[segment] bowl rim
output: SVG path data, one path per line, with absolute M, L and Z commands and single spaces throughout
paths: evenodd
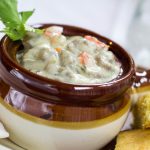
M 22 73 L 28 77 L 32 77 L 36 82 L 38 81 L 42 83 L 51 85 L 55 87 L 58 87 L 65 90 L 65 91 L 76 90 L 76 93 L 79 94 L 78 92 L 86 91 L 87 96 L 88 94 L 90 95 L 89 91 L 92 90 L 94 91 L 95 90 L 99 92 L 100 92 L 100 90 L 108 87 L 109 89 L 113 86 L 114 87 L 119 87 L 116 85 L 120 85 L 122 86 L 124 84 L 120 84 L 123 82 L 125 85 L 126 81 L 127 80 L 131 80 L 135 74 L 135 66 L 134 61 L 128 52 L 114 41 L 99 34 L 90 30 L 83 28 L 75 26 L 62 24 L 48 23 L 43 23 L 41 24 L 36 24 L 32 26 L 40 28 L 44 26 L 44 28 L 50 26 L 56 25 L 57 26 L 61 26 L 65 28 L 71 28 L 75 29 L 80 30 L 83 32 L 86 32 L 90 34 L 88 35 L 95 35 L 99 37 L 105 41 L 111 42 L 113 44 L 126 55 L 127 58 L 128 56 L 129 63 L 128 61 L 129 67 L 130 67 L 128 72 L 124 75 L 114 79 L 108 82 L 103 83 L 89 84 L 74 84 L 66 83 L 51 79 L 38 75 L 27 70 L 17 63 L 17 60 L 12 60 L 12 59 L 7 52 L 7 47 L 5 44 L 7 40 L 10 40 L 8 36 L 6 34 L 2 39 L 0 43 L 1 49 L 1 50 L 7 59 L 7 60 L 13 69 L 18 70 L 19 70 L 20 73 Z M 83 95 L 81 96 L 86 96 L 83 92 Z M 16 41 L 19 42 L 21 41 Z
M 85 86 L 91 87 L 96 86 L 100 87 L 107 86 L 109 84 L 116 84 L 121 81 L 124 80 L 129 77 L 131 73 L 135 70 L 134 63 L 134 62 L 130 54 L 123 48 L 115 42 L 112 40 L 110 40 L 110 39 L 100 35 L 98 35 L 105 39 L 112 42 L 113 43 L 123 50 L 124 50 L 124 51 L 127 55 L 130 60 L 130 63 L 129 61 L 131 67 L 128 73 L 124 76 L 120 78 L 121 77 L 117 78 L 116 78 L 110 81 L 102 83 L 86 84 L 77 84 L 67 83 L 59 81 L 41 76 L 30 71 L 29 71 L 17 63 L 17 60 L 13 61 L 12 60 L 8 54 L 9 53 L 6 53 L 5 41 L 8 40 L 9 37 L 6 35 L 2 38 L 1 43 L 3 50 L 4 48 L 4 53 L 15 68 L 20 70 L 22 72 L 26 74 L 28 74 L 36 78 L 40 78 L 38 79 L 43 80 L 49 82 L 53 82 L 51 83 L 58 85 L 56 84 L 61 84 L 65 86 L 78 87 L 87 87 Z M 80 29 L 89 31 L 95 33 L 93 34 L 98 34 L 90 30 L 86 29 L 76 26 L 69 25 L 63 24 L 52 24 L 54 23 L 50 24 L 51 25 L 63 26 L 68 27 L 78 28 Z M 36 27 L 40 27 L 43 25 L 41 24 L 35 24 L 37 25 L 32 25 Z M 44 27 L 46 25 L 50 25 L 47 23 L 45 25 L 44 23 Z

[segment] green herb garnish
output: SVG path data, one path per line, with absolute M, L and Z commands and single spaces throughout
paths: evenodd
M 28 11 L 18 12 L 17 4 L 17 0 L 0 0 L 0 20 L 5 26 L 5 28 L 0 32 L 3 32 L 7 34 L 13 41 L 20 40 L 22 40 L 24 37 L 27 31 L 38 32 L 36 33 L 42 32 L 41 30 L 32 28 L 32 27 L 26 25 L 27 20 L 29 19 L 32 14 L 33 14 L 34 10 L 30 11 Z

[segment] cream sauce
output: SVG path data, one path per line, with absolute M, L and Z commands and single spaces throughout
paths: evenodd
M 24 44 L 25 49 L 19 52 L 17 56 L 19 63 L 25 68 L 39 75 L 55 80 L 67 83 L 74 84 L 91 84 L 102 83 L 110 81 L 116 78 L 120 74 L 121 70 L 121 65 L 113 53 L 109 51 L 109 47 L 94 37 L 90 36 L 80 37 L 82 36 L 67 36 L 63 35 L 63 28 L 58 26 L 53 26 L 46 29 L 42 35 L 30 32 L 27 34 L 23 41 L 23 46 Z

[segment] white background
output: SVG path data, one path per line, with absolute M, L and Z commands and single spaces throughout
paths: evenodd
M 27 10 L 35 8 L 36 9 L 35 13 L 29 23 L 49 22 L 60 23 L 75 25 L 90 29 L 115 40 L 121 44 L 125 45 L 125 34 L 135 9 L 139 0 L 19 0 L 19 9 L 22 10 Z
M 79 26 L 95 31 L 116 41 L 122 45 L 125 46 L 125 35 L 129 24 L 135 9 L 139 1 L 140 0 L 18 0 L 19 2 L 19 11 L 26 10 L 34 9 L 35 8 L 36 10 L 34 14 L 28 23 L 30 24 L 39 23 L 44 23 L 48 22 L 53 23 L 61 23 Z

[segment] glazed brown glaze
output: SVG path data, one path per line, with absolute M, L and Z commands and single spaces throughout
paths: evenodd
M 64 25 L 60 25 L 65 29 L 63 34 L 68 35 L 78 35 L 82 36 L 87 35 L 91 35 L 97 37 L 101 41 L 105 43 L 110 46 L 110 50 L 114 53 L 120 62 L 121 62 L 122 66 L 123 73 L 115 79 L 109 82 L 101 84 L 85 85 L 76 85 L 64 83 L 58 82 L 60 81 L 51 80 L 30 72 L 19 65 L 16 60 L 16 51 L 23 47 L 21 41 L 13 42 L 6 36 L 2 39 L 1 43 L 0 60 L 1 60 L 0 65 L 1 68 L 0 73 L 2 78 L 6 83 L 22 93 L 41 100 L 57 104 L 57 103 L 65 105 L 71 105 L 69 104 L 79 105 L 83 105 L 83 106 L 87 105 L 91 106 L 100 105 L 100 103 L 107 103 L 124 92 L 132 85 L 134 78 L 135 71 L 134 67 L 134 63 L 132 59 L 126 51 L 118 45 L 112 41 L 95 33 L 91 31 L 76 27 Z M 57 24 L 47 24 L 37 26 L 44 28 L 53 25 Z
M 122 66 L 122 74 L 115 79 L 109 82 L 101 84 L 85 85 L 77 85 L 64 83 L 49 79 L 30 72 L 22 67 L 16 60 L 16 52 L 24 47 L 20 41 L 12 42 L 7 36 L 3 37 L 0 46 L 0 71 L 1 83 L 0 95 L 4 98 L 5 102 L 9 103 L 13 107 L 28 114 L 48 120 L 63 121 L 79 122 L 84 121 L 89 121 L 104 118 L 109 116 L 123 108 L 126 104 L 124 97 L 129 95 L 123 94 L 132 84 L 135 77 L 135 71 L 133 59 L 130 56 L 124 49 L 112 41 L 91 31 L 76 27 L 64 25 L 60 25 L 65 29 L 63 34 L 68 35 L 81 35 L 79 36 L 89 35 L 97 37 L 101 41 L 105 43 L 110 46 L 109 50 L 113 52 L 116 56 L 120 62 Z M 45 28 L 56 24 L 46 24 L 37 26 L 41 28 Z
M 11 88 L 10 89 L 8 93 L 5 97 L 5 101 L 18 110 L 37 117 L 48 120 L 59 121 L 70 121 L 74 122 L 89 121 L 101 119 L 111 115 L 125 107 L 127 105 L 127 101 L 124 99 L 129 99 L 129 95 L 127 93 L 118 98 L 117 97 L 115 101 L 108 104 L 103 104 L 100 106 L 93 107 L 87 106 L 82 107 L 80 106 L 77 107 L 73 105 L 71 106 L 58 105 L 46 102 L 41 101 L 23 94 Z

